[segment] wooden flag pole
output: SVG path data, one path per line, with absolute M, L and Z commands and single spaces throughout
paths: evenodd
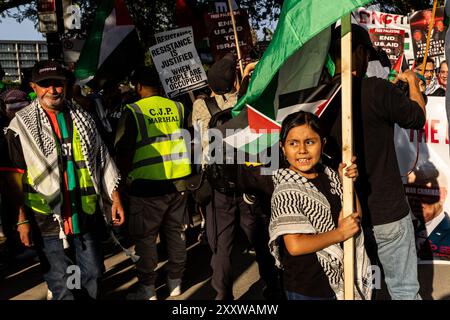
M 436 14 L 437 0 L 434 0 L 431 19 L 429 24 L 427 38 L 426 45 L 426 49 L 424 53 L 424 56 L 421 68 L 421 75 L 424 75 L 426 66 L 426 62 L 428 55 L 429 48 L 431 37 L 431 32 L 434 26 L 435 14 Z
M 341 18 L 341 57 L 342 101 L 342 158 L 344 163 L 350 164 L 353 153 L 353 142 L 352 138 L 353 134 L 352 121 L 352 52 L 351 29 L 351 17 L 349 13 Z M 344 242 L 344 296 L 345 300 L 354 300 L 354 238 L 352 237 Z M 344 217 L 351 215 L 354 210 L 354 206 L 353 183 L 351 179 L 343 176 L 343 211 Z
M 193 91 L 189 91 L 188 93 L 190 98 L 192 102 L 193 103 L 194 103 L 196 99 L 195 98 L 194 93 L 193 95 Z
M 234 14 L 234 9 L 233 11 L 231 0 L 228 0 L 228 2 L 229 10 L 232 22 L 233 30 L 234 34 L 235 42 L 239 64 L 241 75 L 241 79 L 243 78 L 244 72 L 243 64 L 242 62 L 240 49 L 239 45 L 239 41 L 237 31 L 235 19 Z

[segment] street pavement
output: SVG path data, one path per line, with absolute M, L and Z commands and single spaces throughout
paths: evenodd
M 158 300 L 214 300 L 215 292 L 210 285 L 211 269 L 209 265 L 211 254 L 209 247 L 206 243 L 197 241 L 199 226 L 195 227 L 188 229 L 187 234 L 188 259 L 184 279 L 182 296 L 174 297 L 169 297 L 165 282 L 166 276 L 164 266 L 167 262 L 163 247 L 159 244 L 159 252 L 158 277 L 156 283 Z M 42 278 L 37 257 L 33 255 L 33 251 L 28 250 L 7 267 L 0 268 L 0 300 L 45 300 L 47 295 L 47 288 Z M 136 288 L 137 279 L 134 274 L 132 262 L 121 249 L 111 243 L 105 243 L 105 263 L 106 271 L 102 282 L 100 300 L 125 300 L 126 294 Z M 239 234 L 235 249 L 233 253 L 233 268 L 234 280 L 233 293 L 236 300 L 246 301 L 263 299 L 262 292 L 265 284 L 259 278 L 257 265 L 254 260 L 254 255 L 247 250 L 247 243 L 243 235 Z M 450 265 L 419 265 L 419 278 L 421 285 L 421 296 L 427 300 L 450 300 Z M 383 284 L 382 290 L 378 291 L 376 298 L 380 300 L 390 299 Z
M 156 281 L 157 295 L 158 299 L 179 300 L 214 300 L 215 292 L 212 288 L 210 282 L 212 271 L 209 265 L 211 254 L 208 244 L 197 240 L 199 226 L 187 230 L 187 264 L 184 278 L 182 295 L 175 297 L 170 297 L 166 287 L 166 274 L 163 266 L 167 263 L 167 257 L 161 245 L 158 246 L 159 261 L 158 268 L 158 277 Z M 0 300 L 45 300 L 47 295 L 47 287 L 42 278 L 38 261 L 32 250 L 28 251 L 20 256 L 7 268 L 0 271 Z M 104 244 L 105 252 L 105 265 L 106 271 L 102 282 L 100 300 L 125 300 L 127 293 L 136 289 L 137 279 L 133 271 L 134 266 L 132 262 L 121 249 L 111 243 Z M 233 273 L 235 277 L 233 291 L 236 300 L 262 300 L 263 282 L 259 280 L 258 268 L 252 253 L 247 251 L 247 243 L 243 235 L 239 234 L 233 255 Z

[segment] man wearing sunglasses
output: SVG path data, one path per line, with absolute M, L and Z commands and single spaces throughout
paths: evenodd
M 39 61 L 33 68 L 31 85 L 37 97 L 31 104 L 18 112 L 7 128 L 6 138 L 11 167 L 15 169 L 16 179 L 11 187 L 14 191 L 15 214 L 17 229 L 23 244 L 29 247 L 34 246 L 38 252 L 46 281 L 54 300 L 71 300 L 77 297 L 98 298 L 98 281 L 102 275 L 103 261 L 97 227 L 103 220 L 98 206 L 102 195 L 112 200 L 111 225 L 118 226 L 124 222 L 124 213 L 119 195 L 116 190 L 119 180 L 119 174 L 104 144 L 99 135 L 94 122 L 87 112 L 65 99 L 67 71 L 56 61 Z

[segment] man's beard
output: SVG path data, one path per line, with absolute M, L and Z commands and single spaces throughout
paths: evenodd
M 61 94 L 61 95 L 49 97 L 45 97 L 41 99 L 41 101 L 44 105 L 46 107 L 50 109 L 56 110 L 60 110 L 64 105 L 64 94 Z

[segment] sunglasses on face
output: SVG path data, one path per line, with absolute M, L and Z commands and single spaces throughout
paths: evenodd
M 63 87 L 64 85 L 64 81 L 60 80 L 50 79 L 46 79 L 48 80 L 43 80 L 38 82 L 37 85 L 41 87 L 46 88 L 53 86 L 54 87 Z

